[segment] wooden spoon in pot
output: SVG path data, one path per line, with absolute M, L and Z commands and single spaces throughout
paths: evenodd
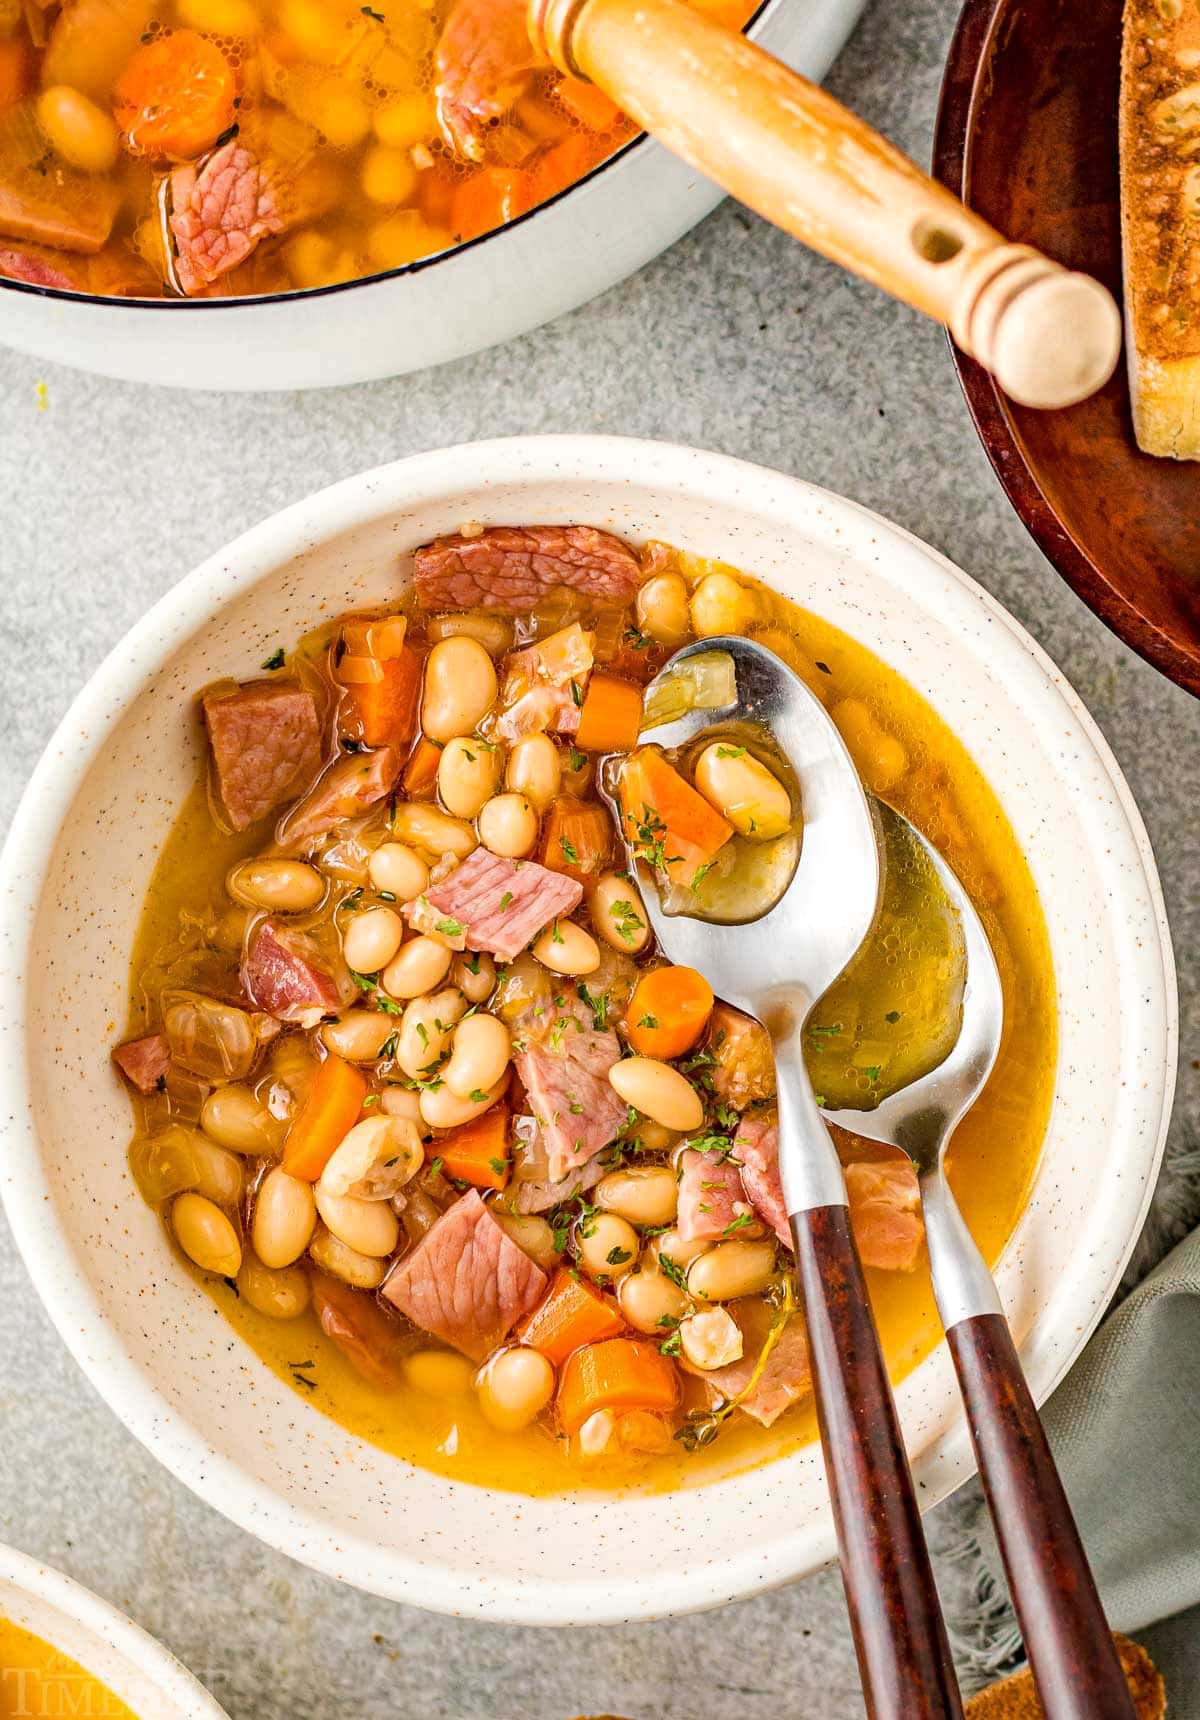
M 1082 400 L 1104 384 L 1114 369 L 1121 345 L 1120 315 L 1108 290 L 1090 276 L 1069 271 L 1030 247 L 1010 243 L 836 100 L 745 38 L 678 0 L 528 0 L 528 25 L 534 48 L 563 71 L 596 84 L 634 121 L 749 207 L 813 248 L 945 325 L 963 351 L 987 368 L 1015 400 L 1034 407 L 1060 407 Z

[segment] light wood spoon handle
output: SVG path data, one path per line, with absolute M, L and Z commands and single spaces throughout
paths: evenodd
M 1008 394 L 1026 405 L 1055 408 L 1083 399 L 1106 381 L 1115 366 L 1121 339 L 1120 316 L 1108 290 L 1089 276 L 1068 271 L 1029 247 L 1011 244 L 842 105 L 745 38 L 679 0 L 528 0 L 529 30 L 536 48 L 562 70 L 597 83 L 634 121 L 749 207 L 830 258 L 944 324 L 962 349 L 991 371 Z

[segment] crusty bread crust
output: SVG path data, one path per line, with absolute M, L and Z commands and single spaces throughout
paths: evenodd
M 1030 1673 L 1023 1671 L 991 1687 L 968 1702 L 965 1709 L 965 1720 L 1044 1720 L 1044 1711 L 1038 1699 Z M 1114 1635 L 1119 1657 L 1129 1685 L 1138 1720 L 1163 1720 L 1167 1707 L 1162 1678 L 1147 1654 L 1139 1645 L 1120 1635 Z

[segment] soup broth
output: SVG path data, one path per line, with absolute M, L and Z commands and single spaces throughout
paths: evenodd
M 82 1720 L 139 1720 L 120 1698 L 71 1658 L 32 1632 L 0 1617 L 0 1720 L 21 1720 L 28 1716 Z
M 1037 893 L 1007 820 L 971 758 L 919 694 L 863 646 L 744 574 L 652 543 L 637 553 L 636 582 L 620 603 L 556 586 L 520 616 L 405 597 L 390 612 L 329 623 L 268 670 L 313 695 L 324 713 L 326 776 L 273 829 L 266 818 L 235 832 L 219 770 L 195 785 L 158 862 L 134 953 L 130 1039 L 140 1047 L 171 1038 L 171 1067 L 135 1096 L 134 1175 L 195 1261 L 176 1204 L 201 1187 L 224 1216 L 227 1255 L 198 1276 L 233 1326 L 280 1378 L 323 1413 L 383 1449 L 447 1476 L 530 1494 L 613 1486 L 659 1489 L 696 1485 L 778 1456 L 816 1437 L 799 1320 L 788 1304 L 788 1253 L 775 1240 L 772 1198 L 773 1077 L 760 1028 L 704 998 L 701 977 L 662 964 L 638 912 L 649 861 L 667 862 L 672 886 L 712 820 L 732 828 L 712 803 L 676 827 L 660 793 L 640 879 L 618 871 L 609 814 L 594 801 L 594 758 L 617 749 L 637 771 L 638 689 L 692 630 L 744 632 L 779 653 L 830 710 L 868 787 L 903 812 L 949 860 L 981 914 L 995 950 L 1006 1002 L 1004 1036 L 992 1079 L 953 1140 L 949 1174 L 969 1226 L 990 1263 L 1003 1251 L 1027 1195 L 1048 1118 L 1056 1054 L 1054 981 Z M 957 1004 L 954 924 L 901 865 L 873 947 L 814 1015 L 808 1053 L 815 1081 L 860 1109 L 937 1058 Z M 196 996 L 233 998 L 253 967 L 264 913 L 239 899 L 247 863 L 304 857 L 319 902 L 293 912 L 309 962 L 351 973 L 342 995 L 308 1025 L 253 1016 L 266 1039 L 231 1080 L 196 1068 Z M 910 1174 L 895 1151 L 835 1129 L 851 1192 L 851 1213 L 890 1370 L 900 1380 L 940 1339 Z M 352 1095 L 340 1132 L 374 1116 L 416 1117 L 418 1170 L 394 1199 L 351 1200 L 355 1226 L 370 1203 L 382 1239 L 351 1259 L 330 1234 L 346 1213 L 321 1195 L 329 1153 L 306 1162 L 314 1072 L 339 1062 L 347 1021 L 370 1038 L 372 1059 L 350 1064 Z M 567 1131 L 582 1130 L 640 1057 L 667 1071 L 695 1100 L 694 1118 L 630 1106 L 592 1167 L 603 1180 L 520 1213 L 542 1186 L 560 1112 L 537 1114 L 546 1064 L 575 1043 L 608 1053 L 616 1078 L 597 1087 Z M 467 1214 L 502 1227 L 539 1266 L 526 1308 L 490 1343 L 455 1334 L 419 1297 L 415 1265 Z M 307 837 L 314 797 L 348 759 L 368 772 L 380 755 L 356 738 L 377 704 L 367 645 L 414 654 L 423 685 L 394 789 L 369 806 L 346 804 L 338 825 Z M 472 953 L 473 909 L 446 912 L 441 895 L 472 867 L 511 866 L 506 914 L 525 872 L 555 891 L 580 874 L 587 894 L 510 960 Z M 322 1220 L 271 1290 L 255 1264 L 256 1212 L 281 1161 L 315 1184 Z M 468 1012 L 506 1025 L 516 1074 L 444 1108 L 467 995 L 454 993 L 455 979 L 474 997 Z M 481 705 L 449 725 L 466 739 L 434 741 L 438 642 L 469 637 L 496 663 Z M 487 1372 L 518 1351 L 542 1400 L 518 1427 L 489 1396 Z M 437 1037 L 427 1064 L 401 1068 L 415 997 L 394 963 L 432 956 L 424 1031 Z M 534 831 L 515 860 L 496 860 L 495 805 L 517 780 L 530 790 Z M 413 933 L 360 968 L 364 918 L 412 889 Z M 762 1394 L 749 1365 L 773 1354 L 783 1391 L 759 1421 L 735 1407 Z M 530 735 L 552 767 L 549 799 L 513 764 Z M 406 841 L 420 848 L 416 879 L 398 892 L 382 887 Z M 684 605 L 674 634 L 653 607 L 663 579 Z M 213 1123 L 213 1093 L 251 1094 L 235 1120 Z M 619 1387 L 594 1384 L 609 1355 L 631 1370 Z M 444 767 L 452 747 L 468 788 L 482 774 L 481 804 Z M 530 650 L 568 679 L 530 679 Z M 211 737 L 213 704 L 239 692 L 230 682 L 204 695 Z M 728 837 L 704 865 L 719 869 L 739 846 Z M 568 954 L 590 945 L 592 962 L 567 973 Z M 399 1176 L 391 1156 L 359 1175 Z

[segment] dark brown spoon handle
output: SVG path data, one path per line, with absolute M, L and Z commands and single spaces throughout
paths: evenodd
M 946 1333 L 966 1405 L 972 1441 L 1034 1679 L 1047 1720 L 1135 1720 L 1135 1711 L 1085 1553 L 1005 1318 L 998 1314 L 980 1314 L 952 1324 Z
M 962 1708 L 896 1411 L 845 1204 L 812 1208 L 790 1218 L 799 1280 L 804 1303 L 822 1445 L 838 1537 L 841 1567 L 869 1717 L 879 1720 L 958 1720 Z

